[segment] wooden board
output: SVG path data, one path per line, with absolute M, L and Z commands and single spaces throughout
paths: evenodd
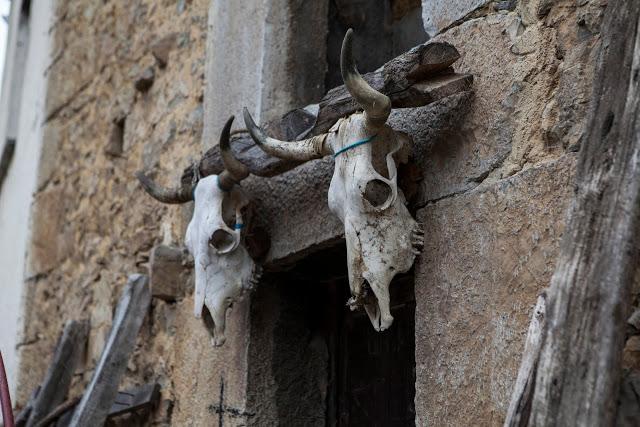
M 73 375 L 84 354 L 89 331 L 89 321 L 76 321 L 72 320 L 66 324 L 56 347 L 52 361 L 36 396 L 31 406 L 31 411 L 25 426 L 33 427 L 53 410 L 57 406 L 64 401 L 69 389 Z
M 136 274 L 130 276 L 128 282 L 118 303 L 111 330 L 103 352 L 91 380 L 84 393 L 82 398 L 75 411 L 69 425 L 75 427 L 103 425 L 112 406 L 118 394 L 118 386 L 121 378 L 125 371 L 129 357 L 135 347 L 135 342 L 141 326 L 150 306 L 151 294 L 147 276 Z

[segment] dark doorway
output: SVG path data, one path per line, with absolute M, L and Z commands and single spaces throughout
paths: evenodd
M 252 299 L 250 360 L 249 365 L 249 406 L 256 415 L 251 425 L 276 424 L 280 425 L 333 426 L 413 426 L 415 415 L 414 404 L 415 366 L 414 318 L 415 310 L 413 273 L 397 277 L 391 285 L 393 327 L 382 333 L 375 332 L 364 311 L 351 312 L 346 306 L 349 293 L 346 266 L 346 253 L 344 244 L 308 257 L 289 271 L 269 274 Z
M 360 73 L 373 71 L 385 63 L 404 52 L 428 40 L 428 36 L 423 28 L 422 13 L 422 4 L 420 0 L 329 0 L 329 8 L 327 46 L 327 72 L 325 78 L 325 91 L 343 84 L 340 69 L 340 50 L 344 36 L 349 28 L 353 28 L 356 34 L 354 41 L 354 52 Z

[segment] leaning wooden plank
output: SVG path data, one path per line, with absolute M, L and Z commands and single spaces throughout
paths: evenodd
M 79 402 L 81 399 L 81 397 L 77 397 L 68 400 L 62 403 L 53 409 L 50 413 L 37 423 L 34 427 L 46 427 L 58 419 L 67 412 L 71 412 Z M 61 423 L 61 425 L 68 425 L 68 419 L 66 423 Z
M 26 423 L 27 427 L 33 427 L 57 406 L 64 401 L 70 387 L 73 375 L 85 351 L 89 328 L 88 321 L 78 321 L 72 320 L 66 324 L 56 347 L 54 355 L 36 398 L 33 403 L 30 415 Z
M 157 383 L 150 383 L 152 384 L 147 384 L 127 390 L 119 392 L 113 404 L 110 409 L 108 416 L 110 418 L 123 414 L 152 408 L 158 401 L 160 394 L 160 385 Z
M 91 381 L 87 387 L 79 404 L 75 411 L 70 424 L 71 427 L 98 426 L 103 425 L 118 393 L 118 385 L 125 370 L 128 359 L 135 346 L 135 341 L 150 304 L 151 294 L 147 276 L 136 274 L 130 276 L 122 296 L 118 304 L 109 336 L 105 348 L 97 365 Z
M 28 420 L 31 414 L 32 408 L 33 410 L 33 405 L 36 399 L 40 389 L 39 385 L 32 393 L 29 398 L 27 402 L 18 415 L 15 420 L 15 427 L 25 427 Z
M 629 315 L 634 272 L 637 268 L 640 243 L 640 100 L 640 32 L 637 27 L 640 20 L 640 2 L 636 0 L 609 1 L 601 28 L 601 46 L 586 133 L 580 152 L 574 195 L 548 296 L 547 327 L 539 362 L 529 425 L 544 426 L 581 425 L 610 426 L 615 424 L 625 333 L 625 322 Z
M 118 392 L 114 402 L 109 411 L 107 418 L 112 418 L 124 414 L 153 408 L 158 402 L 160 395 L 160 385 L 157 383 L 151 383 Z M 58 406 L 49 414 L 38 423 L 35 427 L 47 427 L 52 423 L 59 419 L 58 425 L 67 425 L 70 420 L 64 420 L 71 416 L 74 409 L 82 398 L 78 397 L 67 400 Z
M 545 325 L 546 305 L 546 293 L 542 293 L 538 298 L 533 314 L 526 339 L 521 363 L 508 411 L 504 424 L 505 427 L 525 427 L 529 418 L 535 383 L 535 379 L 542 343 L 543 333 Z

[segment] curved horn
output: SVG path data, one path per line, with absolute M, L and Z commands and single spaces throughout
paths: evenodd
M 245 106 L 243 113 L 245 124 L 252 138 L 259 147 L 269 154 L 283 159 L 303 161 L 319 158 L 331 153 L 330 147 L 325 146 L 325 141 L 327 134 L 318 135 L 304 140 L 291 142 L 278 140 L 267 136 L 261 128 L 257 126 Z
M 357 103 L 363 108 L 368 125 L 374 128 L 379 128 L 385 123 L 391 111 L 391 103 L 390 98 L 372 88 L 362 77 L 358 71 L 354 62 L 352 48 L 353 30 L 349 28 L 343 41 L 341 53 L 341 73 L 346 88 Z
M 234 157 L 230 149 L 230 129 L 235 117 L 231 116 L 226 123 L 221 134 L 219 144 L 222 161 L 225 168 L 233 177 L 238 182 L 246 178 L 249 174 L 248 168 Z
M 153 198 L 163 203 L 172 204 L 179 204 L 186 203 L 193 200 L 193 190 L 192 186 L 175 189 L 170 189 L 164 188 L 154 182 L 154 181 L 141 171 L 137 171 L 135 175 L 140 182 L 145 191 Z

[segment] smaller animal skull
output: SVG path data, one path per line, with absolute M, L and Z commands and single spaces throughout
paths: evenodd
M 204 305 L 208 308 L 214 323 L 214 345 L 219 346 L 225 343 L 225 327 L 227 310 L 248 290 L 250 290 L 260 277 L 260 268 L 252 259 L 242 243 L 242 232 L 245 226 L 243 219 L 243 208 L 247 207 L 249 200 L 238 183 L 249 175 L 247 168 L 231 155 L 229 147 L 230 128 L 234 118 L 230 117 L 223 130 L 220 141 L 220 148 L 225 169 L 220 175 L 211 175 L 200 179 L 194 190 L 195 207 L 192 219 L 188 226 L 185 238 L 187 247 L 195 261 L 195 300 L 194 315 L 200 319 Z
M 343 221 L 346 242 L 349 279 L 352 296 L 348 303 L 352 309 L 363 305 L 374 328 L 379 332 L 389 328 L 393 321 L 390 309 L 389 285 L 394 276 L 410 269 L 423 242 L 423 233 L 407 209 L 405 197 L 397 184 L 397 164 L 407 160 L 407 137 L 388 126 L 386 122 L 391 110 L 391 101 L 387 96 L 373 89 L 358 73 L 352 55 L 352 30 L 348 30 L 344 40 L 341 55 L 342 76 L 348 91 L 364 111 L 339 120 L 328 133 L 303 140 L 290 142 L 277 140 L 266 136 L 254 122 L 245 107 L 244 117 L 247 128 L 255 142 L 268 153 L 281 158 L 302 161 L 333 155 L 335 160 L 334 172 L 329 189 L 328 200 L 330 210 Z

